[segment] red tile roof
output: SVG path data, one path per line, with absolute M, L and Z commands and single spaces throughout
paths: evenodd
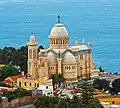
M 7 78 L 2 82 L 7 83 L 12 83 L 13 81 L 17 81 L 17 78 L 25 77 L 21 74 L 19 74 L 15 76 L 11 76 Z
M 8 78 L 7 78 L 2 82 L 7 83 L 12 83 L 12 80 Z

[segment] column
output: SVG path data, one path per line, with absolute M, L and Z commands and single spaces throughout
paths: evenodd
M 58 74 L 62 74 L 62 65 L 61 60 L 62 62 L 62 58 L 59 58 L 57 59 L 58 63 Z

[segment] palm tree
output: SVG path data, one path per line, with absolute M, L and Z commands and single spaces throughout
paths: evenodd
M 59 88 L 62 82 L 63 84 L 65 80 L 65 79 L 61 74 L 55 74 L 51 76 L 53 87 L 54 88 L 56 89 L 58 84 Z
M 59 79 L 58 84 L 59 82 L 59 88 L 62 82 L 63 84 L 65 82 L 65 78 L 60 74 L 58 74 L 58 79 L 59 77 L 58 81 Z

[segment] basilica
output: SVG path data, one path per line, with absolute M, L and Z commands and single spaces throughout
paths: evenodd
M 64 24 L 61 24 L 59 20 L 58 23 L 54 25 L 49 34 L 48 40 L 49 42 L 49 48 L 41 49 L 40 48 L 38 53 L 38 41 L 36 40 L 34 35 L 30 36 L 29 42 L 27 43 L 28 47 L 28 74 L 26 79 L 18 79 L 18 85 L 21 85 L 21 82 L 30 82 L 28 83 L 34 82 L 34 84 L 36 80 L 36 84 L 39 84 L 39 80 L 43 77 L 46 81 L 49 80 L 50 76 L 54 74 L 60 74 L 65 78 L 66 82 L 72 82 L 86 77 L 90 77 L 93 69 L 92 55 L 91 53 L 92 47 L 91 49 L 92 44 L 89 40 L 88 45 L 85 45 L 84 41 L 80 42 L 76 40 L 75 43 L 75 45 L 71 46 L 69 44 L 70 36 L 68 31 Z M 26 85 L 27 87 L 26 83 L 24 86 Z M 29 85 L 31 85 L 30 83 Z
M 70 46 L 69 43 L 70 36 L 68 31 L 64 25 L 65 24 L 57 23 L 59 24 L 55 24 L 51 30 L 48 38 L 49 40 L 49 48 L 45 49 L 40 49 L 40 51 L 38 54 L 38 43 L 34 35 L 30 36 L 30 39 L 27 45 L 28 45 L 28 75 L 34 78 L 39 78 L 43 76 L 44 76 L 47 78 L 54 74 L 60 74 L 68 81 L 74 81 L 84 77 L 89 77 L 91 74 L 92 69 L 91 66 L 92 59 L 91 52 L 91 48 L 85 45 L 84 42 L 78 43 L 80 42 L 76 41 L 74 46 Z M 90 42 L 89 45 L 90 47 Z

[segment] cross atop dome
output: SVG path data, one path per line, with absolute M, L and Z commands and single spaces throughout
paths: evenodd
M 58 15 L 58 23 L 60 23 L 60 15 Z

